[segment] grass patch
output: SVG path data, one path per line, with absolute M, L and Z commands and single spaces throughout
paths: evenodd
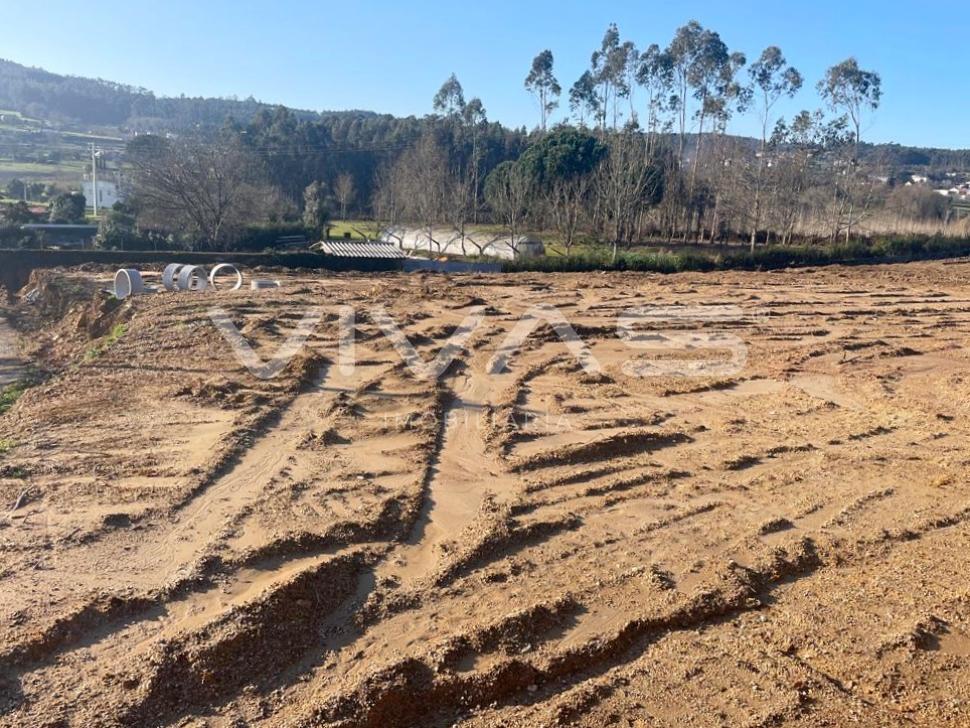
M 19 398 L 32 386 L 30 381 L 22 380 L 8 385 L 0 389 L 0 417 L 12 408 Z
M 375 240 L 380 236 L 380 226 L 373 221 L 359 220 L 339 220 L 330 222 L 330 235 L 331 239 L 346 239 L 358 241 L 362 241 L 366 239 Z
M 105 336 L 94 346 L 87 350 L 84 357 L 85 361 L 92 361 L 102 356 L 124 336 L 127 332 L 127 324 L 123 323 L 118 323 L 113 327 L 109 333 Z
M 7 454 L 16 447 L 16 443 L 11 439 L 0 439 L 0 456 L 3 456 Z

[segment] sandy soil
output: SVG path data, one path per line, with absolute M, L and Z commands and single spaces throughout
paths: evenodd
M 930 726 L 970 724 L 970 494 L 966 483 L 970 373 L 970 263 L 704 275 L 288 276 L 279 291 L 145 296 L 117 306 L 96 297 L 97 273 L 45 273 L 37 305 L 15 310 L 35 365 L 50 372 L 0 422 L 0 725 L 7 726 L 568 726 Z M 207 316 L 213 305 L 224 309 L 259 353 L 269 357 L 310 308 L 325 307 L 306 349 L 271 380 L 257 379 L 240 364 Z M 633 349 L 618 333 L 617 318 L 635 307 L 735 306 L 722 317 L 651 324 L 679 335 L 680 346 Z M 548 324 L 539 325 L 497 374 L 489 370 L 524 313 L 543 303 L 556 306 L 587 347 L 586 369 Z M 443 351 L 455 331 L 469 333 L 457 358 L 437 380 L 420 377 L 383 332 L 380 304 L 426 363 Z M 338 367 L 339 304 L 356 307 L 354 370 Z M 644 376 L 677 361 L 693 376 Z M 709 368 L 739 353 L 745 354 L 739 371 Z

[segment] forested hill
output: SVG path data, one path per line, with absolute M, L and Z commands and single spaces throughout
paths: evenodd
M 254 99 L 169 97 L 158 97 L 149 90 L 97 79 L 60 75 L 0 59 L 0 110 L 16 111 L 28 117 L 66 126 L 103 127 L 142 131 L 177 131 L 198 126 L 219 126 L 229 116 L 246 121 L 262 110 L 275 108 L 274 104 L 267 104 Z M 311 111 L 292 109 L 294 115 L 302 119 L 318 118 L 319 114 Z
M 243 124 L 269 112 L 276 112 L 281 107 L 252 99 L 185 97 L 160 97 L 148 90 L 103 80 L 61 75 L 0 59 L 0 110 L 16 111 L 26 117 L 42 120 L 58 127 L 108 128 L 123 132 L 158 132 L 219 127 L 230 117 Z M 379 146 L 413 140 L 421 127 L 420 120 L 398 119 L 368 111 L 312 111 L 289 108 L 288 117 L 297 122 L 323 121 L 332 140 L 355 146 L 364 143 Z M 864 145 L 861 153 L 866 160 L 889 174 L 909 170 L 931 171 L 970 170 L 970 150 L 907 147 L 894 144 Z M 504 135 L 520 137 L 514 146 L 521 144 L 522 134 L 503 129 Z

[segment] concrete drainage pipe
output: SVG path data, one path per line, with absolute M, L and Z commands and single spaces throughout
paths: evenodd
M 164 269 L 162 275 L 162 281 L 164 288 L 168 291 L 173 291 L 178 290 L 176 280 L 180 269 L 184 264 L 176 263 L 168 264 L 168 265 Z
M 208 287 L 208 281 L 205 269 L 201 266 L 185 265 L 178 271 L 177 280 L 177 289 L 183 291 L 205 291 Z
M 144 283 L 138 270 L 132 269 L 121 269 L 117 271 L 114 281 L 114 295 L 119 299 L 125 299 L 132 295 L 143 293 L 145 292 Z
M 240 289 L 243 284 L 243 277 L 239 270 L 234 265 L 226 263 L 219 263 L 211 271 L 208 278 L 209 285 L 214 289 L 217 289 L 216 280 L 217 276 L 223 273 L 231 275 L 235 275 L 236 280 L 234 285 L 229 289 L 234 291 Z

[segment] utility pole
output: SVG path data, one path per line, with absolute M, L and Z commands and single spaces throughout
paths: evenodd
M 97 177 L 97 153 L 94 145 L 92 142 L 91 147 L 92 171 L 93 206 L 94 217 L 98 217 L 98 200 Z

